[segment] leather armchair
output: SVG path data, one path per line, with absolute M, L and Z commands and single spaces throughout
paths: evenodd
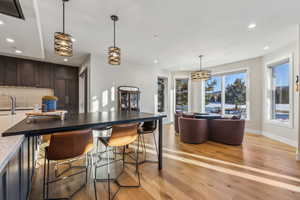
M 206 119 L 202 119 L 188 118 L 181 117 L 179 118 L 180 128 L 180 137 L 181 141 L 185 143 L 196 144 L 202 143 L 208 140 L 208 128 L 207 121 Z
M 216 120 L 212 120 L 209 122 L 210 136 L 210 140 L 221 143 L 232 145 L 241 145 L 243 141 L 244 135 L 245 124 L 245 120 L 225 119 L 214 119 Z

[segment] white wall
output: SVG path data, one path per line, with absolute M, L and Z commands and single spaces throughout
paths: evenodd
M 268 122 L 265 115 L 263 115 L 263 121 L 262 130 L 263 134 L 274 139 L 287 143 L 296 147 L 298 144 L 299 112 L 298 113 L 299 107 L 299 94 L 295 92 L 294 84 L 292 84 L 293 90 L 293 109 L 294 113 L 293 126 L 291 127 L 287 127 L 275 124 Z M 295 41 L 294 43 L 290 44 L 263 57 L 263 64 L 261 73 L 263 74 L 263 77 L 266 77 L 266 69 L 265 71 L 266 64 L 275 61 L 279 59 L 285 58 L 293 54 L 293 64 L 292 68 L 293 74 L 293 79 L 299 72 L 299 60 L 298 45 Z M 263 103 L 266 99 L 265 94 L 265 90 L 263 90 Z M 264 108 L 263 106 L 264 113 L 267 109 L 264 102 Z M 267 81 L 263 81 L 264 87 L 266 82 Z
M 90 63 L 90 76 L 89 80 L 90 84 L 90 96 L 89 94 L 90 102 L 90 112 L 103 111 L 109 111 L 117 108 L 117 88 L 122 85 L 139 87 L 141 91 L 141 97 L 140 101 L 141 107 L 141 111 L 144 112 L 157 113 L 157 77 L 163 77 L 168 78 L 168 88 L 170 88 L 170 73 L 166 71 L 162 71 L 155 68 L 155 66 L 140 66 L 136 64 L 131 64 L 124 59 L 120 66 L 112 66 L 107 63 L 107 59 L 100 56 L 96 54 L 91 54 Z M 168 99 L 168 104 L 166 113 L 169 117 L 164 122 L 169 122 L 171 114 L 170 107 L 170 99 Z

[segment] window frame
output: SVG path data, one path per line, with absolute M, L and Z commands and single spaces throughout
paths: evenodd
M 164 79 L 166 81 L 165 83 L 165 87 L 166 85 L 164 92 L 164 110 L 163 112 L 159 112 L 158 109 L 158 95 L 157 98 L 157 105 L 156 112 L 159 113 L 163 114 L 167 113 L 168 108 L 169 106 L 168 91 L 169 88 L 168 87 L 169 83 L 168 82 L 169 81 L 168 77 L 162 76 L 158 76 L 157 79 L 158 82 L 158 79 Z
M 251 119 L 250 106 L 250 78 L 249 80 L 250 74 L 250 68 L 248 67 L 242 67 L 244 68 L 239 68 L 230 70 L 215 72 L 212 73 L 212 76 L 220 76 L 221 78 L 221 111 L 221 115 L 225 115 L 225 91 L 226 90 L 225 85 L 225 79 L 226 75 L 229 75 L 239 73 L 245 73 L 246 77 L 245 83 L 246 85 L 246 106 L 247 118 L 244 120 L 248 120 L 247 121 Z M 202 106 L 201 108 L 202 112 L 205 112 L 205 94 L 206 96 L 205 89 L 205 81 L 202 81 Z M 227 116 L 231 116 L 229 115 L 227 115 Z
M 283 127 L 292 128 L 294 127 L 294 100 L 293 87 L 294 89 L 293 75 L 294 65 L 293 54 L 289 54 L 291 55 L 284 56 L 275 60 L 270 61 L 265 64 L 265 74 L 267 75 L 265 81 L 265 87 L 264 89 L 265 93 L 264 98 L 265 96 L 265 122 L 269 124 L 273 124 L 274 125 Z M 284 63 L 286 63 L 287 60 L 289 64 L 289 122 L 287 123 L 279 120 L 273 119 L 272 118 L 272 68 Z
M 188 111 L 186 112 L 190 112 L 191 110 L 191 80 L 189 76 L 181 75 L 177 75 L 173 77 L 174 85 L 173 89 L 174 93 L 173 98 L 173 107 L 175 113 L 176 110 L 176 80 L 188 80 Z

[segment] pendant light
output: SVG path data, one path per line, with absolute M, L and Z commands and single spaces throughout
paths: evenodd
M 73 54 L 73 47 L 72 36 L 68 34 L 65 33 L 65 2 L 67 2 L 70 0 L 62 0 L 63 6 L 63 32 L 55 32 L 54 35 L 54 49 L 56 54 L 60 56 L 64 56 L 71 57 Z
M 211 78 L 211 71 L 207 70 L 203 70 L 202 67 L 202 59 L 203 55 L 201 55 L 199 56 L 200 60 L 200 69 L 201 70 L 197 71 L 191 73 L 191 77 L 192 81 L 196 81 L 207 80 Z
M 114 43 L 112 47 L 109 47 L 108 52 L 109 52 L 108 55 L 108 63 L 111 65 L 120 65 L 121 63 L 121 49 L 117 47 L 116 46 L 116 21 L 118 21 L 118 16 L 114 15 L 112 15 L 111 18 L 113 22 L 114 26 Z

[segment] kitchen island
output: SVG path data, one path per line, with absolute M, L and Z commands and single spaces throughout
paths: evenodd
M 35 161 L 37 160 L 38 142 L 38 137 L 41 135 L 59 132 L 68 131 L 91 128 L 108 127 L 117 124 L 134 123 L 157 120 L 159 125 L 158 127 L 159 137 L 159 161 L 158 166 L 159 170 L 162 169 L 162 137 L 163 133 L 162 124 L 162 120 L 167 115 L 159 115 L 137 112 L 97 112 L 93 113 L 84 113 L 80 114 L 76 113 L 67 114 L 65 121 L 58 119 L 37 119 L 31 120 L 25 119 L 25 114 L 1 116 L 0 121 L 1 125 L 0 148 L 0 200 L 14 200 L 18 199 L 23 200 L 27 199 L 31 188 L 32 179 L 34 172 Z
M 104 112 L 82 113 L 73 113 L 66 115 L 66 119 L 62 121 L 58 119 L 49 119 L 33 120 L 29 123 L 27 119 L 20 122 L 11 128 L 2 133 L 2 136 L 24 135 L 27 137 L 32 137 L 59 132 L 77 130 L 91 128 L 108 127 L 114 125 L 130 123 L 135 123 L 158 120 L 158 132 L 159 136 L 158 143 L 158 167 L 160 171 L 162 168 L 162 143 L 163 127 L 162 129 L 163 119 L 167 115 L 161 115 L 139 112 L 126 112 L 112 111 L 110 112 Z

